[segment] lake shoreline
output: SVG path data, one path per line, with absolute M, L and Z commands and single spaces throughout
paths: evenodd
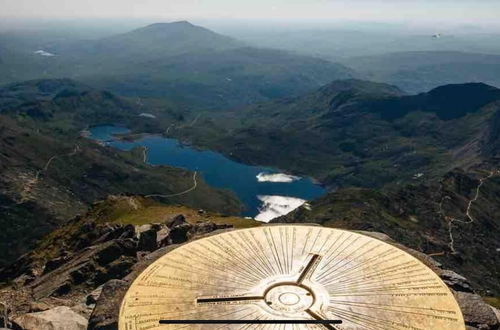
M 125 126 L 115 125 L 100 125 L 88 128 L 91 134 L 88 138 L 118 149 L 127 151 L 137 148 L 142 148 L 144 153 L 143 158 L 148 165 L 155 166 L 165 165 L 182 168 L 198 173 L 207 184 L 215 188 L 228 189 L 234 193 L 245 207 L 242 216 L 259 217 L 270 221 L 267 217 L 263 217 L 260 213 L 274 211 L 279 216 L 286 214 L 299 206 L 297 200 L 309 201 L 325 194 L 326 190 L 309 177 L 300 177 L 269 167 L 256 166 L 235 161 L 221 153 L 210 150 L 204 150 L 192 146 L 174 138 L 165 137 L 161 134 L 139 133 L 133 132 Z

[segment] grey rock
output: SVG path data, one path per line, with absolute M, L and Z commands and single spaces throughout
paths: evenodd
M 136 261 L 136 242 L 130 239 L 118 240 L 113 240 L 94 246 L 89 247 L 78 253 L 70 260 L 60 267 L 38 278 L 32 283 L 29 286 L 33 293 L 35 299 L 38 299 L 51 296 L 59 296 L 66 295 L 78 285 L 94 288 L 113 278 L 121 278 L 128 273 Z
M 492 308 L 487 304 L 486 304 L 480 296 L 476 294 L 467 292 L 453 292 L 462 311 L 466 325 L 476 329 L 484 329 L 491 330 L 498 329 L 500 326 L 499 322 Z
M 168 242 L 170 231 L 171 230 L 167 227 L 163 227 L 156 233 L 157 237 L 156 239 L 157 243 L 158 248 L 159 247 L 163 247 L 167 245 L 168 245 L 169 241 Z
M 88 323 L 86 319 L 69 308 L 65 306 L 60 306 L 41 312 L 24 314 L 14 319 L 14 323 L 25 330 L 86 330 Z
M 187 223 L 186 219 L 185 219 L 184 215 L 180 214 L 168 220 L 164 223 L 166 224 L 168 228 L 170 228 Z
M 442 279 L 448 286 L 456 291 L 469 292 L 473 292 L 473 290 L 470 284 L 466 278 L 450 270 L 442 270 L 440 276 Z
M 97 301 L 101 294 L 102 293 L 103 285 L 101 285 L 86 296 L 85 303 L 87 305 L 92 305 L 97 303 Z
M 106 330 L 117 329 L 118 325 L 118 319 L 121 302 L 130 284 L 129 282 L 121 280 L 111 280 L 103 285 L 102 291 L 94 309 L 90 317 L 88 325 L 88 330 Z
M 48 310 L 52 307 L 46 303 L 42 302 L 32 302 L 31 304 L 30 302 L 29 312 L 40 312 Z
M 138 250 L 141 251 L 151 251 L 151 252 L 157 249 L 158 248 L 157 241 L 157 229 L 153 228 L 148 229 L 150 230 L 142 231 L 139 236 Z
M 193 225 L 188 223 L 184 223 L 175 226 L 170 229 L 169 242 L 171 244 L 178 244 L 186 242 L 190 237 L 188 234 L 191 230 L 193 227 Z

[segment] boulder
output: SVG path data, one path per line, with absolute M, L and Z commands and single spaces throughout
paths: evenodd
M 184 215 L 180 214 L 166 221 L 165 224 L 166 224 L 168 228 L 173 228 L 173 227 L 187 223 L 186 219 L 185 219 Z
M 50 309 L 51 307 L 50 305 L 44 302 L 41 302 L 37 301 L 35 302 L 31 302 L 29 308 L 29 312 L 40 312 L 45 311 Z
M 154 227 L 149 229 L 141 232 L 139 236 L 138 250 L 141 251 L 148 251 L 152 252 L 158 248 L 157 239 L 157 231 Z
M 100 286 L 87 295 L 85 301 L 86 305 L 95 305 L 102 292 L 103 286 L 102 284 L 101 286 Z
M 441 278 L 448 286 L 456 291 L 467 292 L 473 292 L 473 290 L 470 284 L 465 277 L 462 276 L 450 270 L 442 270 L 440 276 Z
M 20 316 L 14 319 L 14 323 L 21 328 L 25 330 L 86 330 L 88 323 L 86 319 L 69 308 L 65 306 L 60 306 L 42 312 L 28 313 Z
M 169 240 L 169 244 L 178 244 L 186 242 L 190 237 L 188 234 L 191 230 L 193 227 L 193 225 L 188 223 L 182 223 L 184 224 L 177 225 L 171 228 L 170 231 Z
M 88 325 L 88 330 L 106 330 L 117 329 L 118 325 L 118 319 L 121 302 L 130 284 L 129 282 L 121 280 L 111 280 L 104 284 L 101 293 L 94 309 L 90 317 Z
M 29 285 L 35 299 L 39 299 L 51 296 L 63 296 L 74 290 L 78 286 L 80 286 L 93 289 L 111 279 L 124 277 L 130 270 L 136 261 L 136 242 L 131 239 L 115 239 L 98 245 L 89 247 L 74 255 L 69 261 L 52 271 L 40 277 L 35 281 Z
M 168 245 L 169 241 L 167 240 L 169 239 L 170 229 L 167 227 L 163 227 L 156 233 L 157 237 L 156 239 L 157 241 L 157 246 L 159 247 L 163 247 L 167 245 Z
M 499 321 L 493 309 L 487 304 L 483 300 L 479 295 L 468 292 L 454 292 L 455 297 L 461 309 L 466 325 L 471 328 L 489 330 L 498 329 L 500 326 Z
M 231 225 L 221 224 L 216 224 L 212 222 L 199 222 L 195 224 L 194 224 L 192 229 L 190 231 L 190 238 L 195 236 L 199 236 L 214 232 L 214 231 L 222 229 L 228 229 L 234 227 Z

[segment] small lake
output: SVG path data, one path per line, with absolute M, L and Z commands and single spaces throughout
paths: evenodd
M 130 150 L 136 147 L 147 147 L 147 163 L 154 165 L 166 165 L 184 168 L 197 172 L 210 186 L 232 190 L 244 204 L 246 208 L 242 215 L 266 222 L 275 217 L 289 212 L 301 205 L 306 201 L 319 197 L 325 193 L 325 189 L 308 178 L 302 178 L 285 174 L 271 168 L 248 165 L 236 162 L 216 152 L 199 150 L 180 144 L 178 140 L 156 136 L 147 136 L 133 142 L 116 140 L 112 134 L 126 133 L 130 130 L 123 127 L 113 126 L 97 126 L 90 129 L 90 134 L 89 138 L 101 141 L 113 147 L 123 150 Z

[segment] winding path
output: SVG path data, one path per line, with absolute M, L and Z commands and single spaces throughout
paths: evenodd
M 457 222 L 458 223 L 469 224 L 474 223 L 475 220 L 470 213 L 472 205 L 479 197 L 480 189 L 487 180 L 491 178 L 500 173 L 500 170 L 495 170 L 490 172 L 490 174 L 480 179 L 475 193 L 474 198 L 470 199 L 467 206 L 465 214 L 467 218 L 466 220 L 462 220 L 445 215 L 442 209 L 442 204 L 445 199 L 451 199 L 451 196 L 444 196 L 441 201 L 439 205 L 439 212 L 443 215 L 445 219 L 448 223 L 448 232 L 450 241 L 448 245 L 452 253 L 456 253 L 454 245 L 455 241 L 453 235 L 453 223 Z
M 35 177 L 32 179 L 28 180 L 20 194 L 21 195 L 21 199 L 19 203 L 23 203 L 28 200 L 30 199 L 30 195 L 35 185 L 38 183 L 40 175 L 42 172 L 46 172 L 53 161 L 54 160 L 60 157 L 66 156 L 71 157 L 73 156 L 81 150 L 79 145 L 75 143 L 75 147 L 70 153 L 59 155 L 55 155 L 49 158 L 49 159 L 43 167 L 42 169 L 37 171 Z
M 159 194 L 154 194 L 144 196 L 146 197 L 156 197 L 167 198 L 171 197 L 180 196 L 188 193 L 196 189 L 197 187 L 197 178 L 196 180 L 197 175 L 197 171 L 195 171 L 193 175 L 193 186 L 190 188 L 184 191 L 178 193 L 165 195 Z

